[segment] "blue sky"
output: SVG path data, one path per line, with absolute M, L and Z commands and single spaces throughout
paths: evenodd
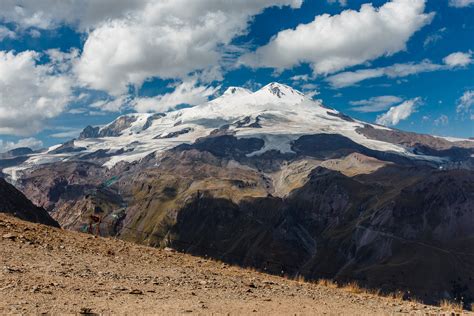
M 6 0 L 0 3 L 0 152 L 19 146 L 41 147 L 63 142 L 76 136 L 84 126 L 105 124 L 122 114 L 137 111 L 167 111 L 185 104 L 194 105 L 216 96 L 229 86 L 244 86 L 254 90 L 270 82 L 276 81 L 293 86 L 334 108 L 356 118 L 405 130 L 454 137 L 474 137 L 474 0 L 395 0 L 389 1 L 329 0 L 264 0 L 260 1 L 186 0 L 75 1 L 61 2 L 53 0 Z

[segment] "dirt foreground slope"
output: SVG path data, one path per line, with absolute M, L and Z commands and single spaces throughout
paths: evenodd
M 310 315 L 321 314 L 366 315 L 425 314 L 437 315 L 448 311 L 435 307 L 362 293 L 354 293 L 346 289 L 294 281 L 175 252 L 141 246 L 117 240 L 93 237 L 89 235 L 67 231 L 22 221 L 0 213 L 0 315 L 11 314 L 148 314 L 249 315 Z

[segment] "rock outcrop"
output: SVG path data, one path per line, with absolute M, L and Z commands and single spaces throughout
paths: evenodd
M 5 213 L 14 215 L 14 216 L 24 220 L 48 225 L 58 227 L 60 225 L 54 220 L 51 217 L 44 209 L 36 206 L 14 187 L 1 178 L 0 179 L 0 213 Z

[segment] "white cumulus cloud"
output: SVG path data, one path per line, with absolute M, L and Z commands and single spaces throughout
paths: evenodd
M 220 67 L 234 54 L 241 51 L 231 44 L 232 38 L 245 34 L 252 18 L 266 8 L 274 6 L 290 6 L 295 9 L 301 6 L 303 0 L 262 0 L 258 1 L 238 0 L 233 1 L 221 0 L 86 0 L 70 0 L 66 1 L 48 0 L 41 1 L 33 0 L 5 0 L 0 2 L 0 19 L 16 24 L 19 30 L 52 29 L 67 24 L 84 33 L 85 41 L 81 56 L 75 64 L 74 71 L 80 85 L 91 89 L 104 91 L 116 98 L 128 93 L 130 86 L 140 87 L 146 80 L 157 77 L 165 79 L 186 79 L 191 73 L 200 72 L 202 80 L 221 79 Z
M 234 1 L 212 0 L 164 0 L 162 1 L 149 1 L 142 10 L 135 11 L 123 18 L 106 21 L 92 31 L 85 42 L 82 55 L 76 66 L 76 70 L 79 80 L 89 88 L 106 91 L 110 94 L 116 96 L 127 92 L 129 85 L 139 87 L 145 80 L 155 77 L 166 79 L 186 78 L 189 74 L 198 71 L 204 71 L 210 81 L 219 77 L 220 73 L 216 70 L 220 65 L 228 49 L 232 49 L 231 41 L 235 36 L 244 34 L 252 17 L 267 7 L 289 5 L 295 8 L 301 6 L 302 0 L 272 0 L 250 1 L 240 0 Z
M 393 126 L 397 125 L 401 121 L 407 119 L 411 114 L 415 112 L 416 108 L 420 101 L 419 98 L 409 100 L 405 101 L 399 105 L 391 107 L 386 113 L 379 115 L 376 119 L 376 123 L 387 126 Z
M 0 51 L 0 134 L 28 135 L 39 131 L 43 129 L 45 120 L 52 118 L 60 114 L 66 107 L 71 97 L 71 89 L 72 83 L 70 77 L 61 73 L 61 70 L 57 68 L 54 64 L 39 64 L 40 53 L 32 51 L 26 51 L 16 54 L 13 52 Z
M 86 30 L 94 27 L 100 24 L 104 21 L 123 17 L 132 12 L 143 8 L 150 1 L 140 0 L 66 0 L 62 1 L 54 0 L 24 0 L 20 1 L 16 0 L 2 0 L 0 3 L 0 17 L 5 21 L 17 24 L 19 27 L 24 29 L 32 27 L 43 29 L 52 29 L 58 27 L 62 24 L 67 24 L 76 27 L 81 30 Z
M 309 63 L 315 74 L 328 74 L 384 56 L 388 56 L 404 50 L 407 42 L 415 32 L 431 22 L 433 13 L 425 13 L 425 0 L 393 0 L 376 9 L 372 4 L 363 4 L 359 11 L 346 10 L 337 15 L 332 16 L 328 14 L 319 15 L 311 23 L 301 24 L 294 29 L 288 29 L 280 32 L 270 40 L 268 44 L 259 48 L 254 52 L 242 56 L 241 63 L 253 67 L 268 67 L 280 69 L 292 68 L 302 63 Z
M 191 105 L 197 105 L 206 102 L 209 98 L 217 92 L 220 87 L 216 87 L 199 85 L 196 79 L 185 81 L 177 85 L 173 92 L 168 93 L 154 97 L 142 98 L 135 98 L 132 103 L 135 109 L 139 112 L 165 112 L 176 107 L 176 106 L 184 104 Z
M 472 57 L 471 59 L 472 54 L 471 52 L 467 53 L 460 52 L 456 52 L 446 56 L 443 60 L 443 62 L 447 65 L 451 67 L 464 67 L 472 63 L 473 62 Z

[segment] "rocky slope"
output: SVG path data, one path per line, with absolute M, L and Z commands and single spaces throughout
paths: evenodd
M 353 281 L 388 292 L 400 290 L 409 291 L 423 301 L 432 303 L 444 298 L 463 299 L 467 307 L 474 299 L 474 236 L 471 228 L 474 223 L 474 142 L 470 140 L 455 140 L 403 132 L 361 122 L 329 109 L 285 85 L 271 84 L 256 92 L 232 87 L 219 98 L 195 107 L 162 114 L 135 114 L 121 117 L 107 126 L 86 128 L 80 138 L 40 153 L 30 153 L 19 163 L 3 171 L 33 202 L 45 208 L 64 228 L 86 231 L 92 215 L 100 218 L 99 233 L 153 246 L 168 246 L 198 255 L 209 256 L 234 264 L 253 267 L 274 274 L 302 275 L 311 279 L 330 278 L 345 282 Z
M 0 213 L 5 213 L 13 215 L 24 220 L 59 227 L 58 223 L 54 220 L 51 217 L 44 209 L 36 206 L 30 201 L 19 191 L 13 186 L 5 181 L 4 179 L 0 178 Z
M 0 314 L 76 314 L 87 315 L 130 314 L 154 314 L 271 315 L 313 315 L 318 314 L 359 315 L 438 314 L 460 311 L 451 306 L 435 307 L 389 297 L 383 297 L 368 293 L 354 285 L 338 288 L 334 283 L 310 283 L 272 276 L 210 260 L 177 253 L 168 249 L 161 250 L 142 246 L 113 239 L 93 238 L 89 235 L 61 230 L 28 223 L 0 214 L 0 247 L 2 251 L 0 258 Z

